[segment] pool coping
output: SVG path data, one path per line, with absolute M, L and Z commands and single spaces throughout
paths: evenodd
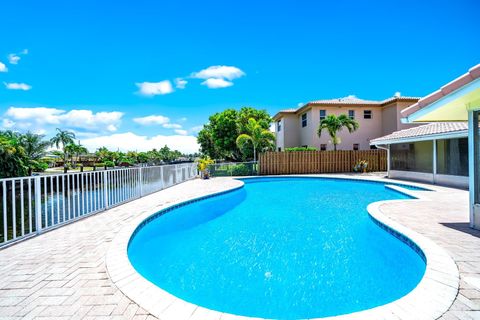
M 423 253 L 426 260 L 426 269 L 424 275 L 416 287 L 406 295 L 390 303 L 369 309 L 347 314 L 316 319 L 340 320 L 357 319 L 411 319 L 415 318 L 430 319 L 436 319 L 449 309 L 457 295 L 459 284 L 459 273 L 456 264 L 446 251 L 424 236 L 407 228 L 387 217 L 381 212 L 380 206 L 407 201 L 424 201 L 429 199 L 423 196 L 422 192 L 435 192 L 434 188 L 426 188 L 431 191 L 410 190 L 401 187 L 401 184 L 409 186 L 425 188 L 415 183 L 405 183 L 369 177 L 351 177 L 316 175 L 290 175 L 286 176 L 261 176 L 266 178 L 279 177 L 304 177 L 355 180 L 369 181 L 383 183 L 392 189 L 410 196 L 415 199 L 384 200 L 368 204 L 367 210 L 373 221 L 378 225 L 415 249 L 412 245 L 417 247 Z M 107 272 L 111 280 L 125 295 L 151 314 L 164 320 L 183 319 L 195 320 L 224 319 L 262 319 L 231 314 L 208 309 L 188 302 L 176 297 L 150 282 L 138 273 L 131 264 L 127 253 L 128 245 L 132 236 L 141 226 L 159 213 L 163 214 L 177 207 L 206 198 L 216 196 L 242 188 L 245 183 L 240 180 L 236 180 L 236 184 L 218 192 L 211 192 L 199 197 L 174 202 L 138 216 L 121 229 L 112 242 L 106 256 L 106 264 Z M 242 177 L 246 179 L 253 179 L 258 177 Z

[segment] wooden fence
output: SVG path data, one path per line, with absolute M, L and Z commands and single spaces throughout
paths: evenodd
M 322 173 L 330 173 L 353 172 L 353 167 L 360 161 L 365 159 L 368 163 L 367 171 L 387 171 L 387 154 L 385 150 L 376 149 L 376 150 L 355 151 L 351 150 L 329 151 L 313 151 L 279 152 L 267 152 L 260 154 L 259 158 L 260 170 L 260 175 L 293 174 Z

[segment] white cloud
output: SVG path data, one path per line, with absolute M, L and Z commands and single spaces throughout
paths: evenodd
M 211 89 L 215 89 L 228 87 L 233 86 L 233 82 L 222 79 L 216 78 L 210 78 L 201 83 L 201 84 L 206 86 Z
M 7 72 L 8 70 L 8 69 L 4 63 L 0 62 L 0 72 Z
M 174 132 L 180 135 L 186 136 L 188 133 L 186 130 L 179 129 L 175 129 Z
M 174 80 L 176 88 L 180 89 L 184 89 L 185 88 L 187 83 L 189 82 L 181 78 L 177 78 Z
M 232 66 L 226 66 L 218 65 L 216 66 L 211 66 L 198 72 L 196 72 L 191 75 L 193 78 L 206 79 L 212 78 L 232 80 L 243 76 L 246 74 L 242 70 L 236 67 Z
M 163 127 L 169 129 L 180 129 L 183 127 L 179 124 L 171 123 L 170 123 L 163 124 Z
M 67 111 L 59 109 L 42 107 L 32 108 L 24 108 L 10 107 L 5 114 L 10 119 L 17 122 L 18 126 L 23 129 L 28 128 L 42 128 L 47 125 L 61 125 L 62 127 L 73 128 L 102 132 L 107 131 L 112 132 L 117 130 L 120 124 L 123 113 L 118 111 L 108 112 L 99 112 L 95 113 L 91 110 L 73 110 Z
M 199 125 L 201 126 L 196 126 L 191 128 L 190 130 L 191 132 L 196 134 L 203 129 L 203 125 Z
M 20 55 L 27 55 L 28 53 L 28 49 L 24 49 L 17 54 L 18 53 L 12 53 L 8 55 L 8 60 L 10 64 L 14 64 L 14 65 L 18 64 L 19 60 L 21 59 Z
M 138 135 L 132 132 L 127 132 L 125 133 L 121 133 L 96 137 L 82 140 L 82 144 L 86 146 L 90 150 L 95 150 L 103 146 L 104 146 L 112 150 L 120 149 L 122 151 L 134 150 L 141 151 L 147 151 L 156 148 L 158 149 L 167 144 L 171 149 L 175 149 L 185 153 L 191 153 L 198 152 L 199 148 L 196 137 L 185 135 L 159 135 L 151 137 L 143 136 Z
M 150 116 L 135 118 L 134 117 L 133 121 L 139 124 L 146 125 L 163 125 L 169 123 L 170 119 L 167 117 L 159 115 L 150 115 Z
M 27 91 L 31 89 L 32 88 L 30 85 L 23 83 L 8 83 L 4 82 L 5 87 L 10 90 L 20 90 Z
M 146 96 L 163 95 L 171 93 L 174 91 L 171 83 L 168 79 L 163 81 L 157 82 L 148 82 L 136 83 L 136 84 L 139 89 L 139 94 Z
M 8 60 L 10 64 L 16 64 L 14 65 L 18 64 L 18 61 L 22 58 L 16 54 L 13 53 L 8 55 Z
M 3 119 L 2 122 L 2 128 L 6 129 L 10 129 L 10 128 L 14 127 L 15 124 L 16 123 L 9 119 Z

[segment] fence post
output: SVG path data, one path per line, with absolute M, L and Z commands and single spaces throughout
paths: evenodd
M 143 197 L 143 172 L 142 167 L 139 167 L 139 191 L 140 197 Z
M 174 177 L 175 184 L 178 184 L 179 183 L 178 178 L 178 166 L 179 165 L 175 164 L 175 179 Z
M 103 172 L 103 185 L 104 203 L 105 209 L 106 211 L 109 207 L 108 187 L 108 172 L 109 171 L 105 170 Z
M 35 213 L 36 229 L 36 233 L 39 234 L 42 232 L 42 223 L 41 202 L 41 180 L 40 176 L 38 176 L 34 178 L 34 184 L 35 192 L 34 190 L 35 206 Z M 47 205 L 46 201 L 44 205 Z M 47 199 L 44 200 L 47 201 Z
M 164 179 L 163 176 L 164 176 L 163 174 L 163 170 L 164 166 L 160 166 L 160 173 L 161 185 L 161 189 L 159 190 L 163 190 L 165 187 Z

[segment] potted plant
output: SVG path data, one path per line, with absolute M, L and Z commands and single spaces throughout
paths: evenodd
M 199 170 L 201 174 L 201 178 L 205 179 L 209 179 L 209 173 L 208 166 L 214 163 L 214 162 L 211 158 L 207 156 L 208 157 L 202 158 L 200 159 L 198 163 L 198 170 Z
M 365 173 L 367 172 L 368 162 L 365 160 L 359 160 L 355 166 L 354 166 L 353 170 L 356 172 L 361 172 Z

